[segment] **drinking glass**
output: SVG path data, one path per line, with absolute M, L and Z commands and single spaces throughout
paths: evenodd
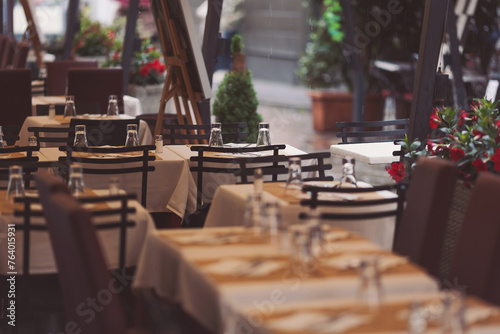
M 264 230 L 268 230 L 270 234 L 271 239 L 271 243 L 278 245 L 281 250 L 289 250 L 290 245 L 288 231 L 288 226 L 285 220 L 282 219 L 281 212 L 281 208 L 278 202 L 273 201 L 262 204 L 262 223 Z
M 253 229 L 254 235 L 263 235 L 262 218 L 262 195 L 258 193 L 254 193 L 247 196 L 245 207 L 243 224 L 246 230 L 250 230 L 248 229 Z
M 286 183 L 286 193 L 293 194 L 300 193 L 302 188 L 303 182 L 301 172 L 301 159 L 298 157 L 294 157 L 289 159 L 288 177 Z
M 342 159 L 342 176 L 338 186 L 341 187 L 342 185 L 349 184 L 356 186 L 357 186 L 357 181 L 355 175 L 355 158 L 346 157 Z
M 359 266 L 359 275 L 360 285 L 358 293 L 358 300 L 361 307 L 366 308 L 371 311 L 376 310 L 380 305 L 382 297 L 381 281 L 380 277 L 379 260 L 378 256 L 370 256 L 365 258 L 361 259 Z
M 311 247 L 311 239 L 310 230 L 306 228 L 307 229 L 302 229 L 294 230 L 292 233 L 290 252 L 290 264 L 292 272 L 296 272 L 297 274 L 304 273 L 309 273 L 314 271 L 316 265 L 316 261 L 313 255 Z
M 119 181 L 118 177 L 110 177 L 109 180 L 109 194 L 112 195 L 118 195 L 119 193 Z
M 465 311 L 465 296 L 463 292 L 454 289 L 443 291 L 442 301 L 443 309 L 441 327 L 441 334 L 463 334 L 466 332 Z
M 84 125 L 75 125 L 75 134 L 73 146 L 76 147 L 88 147 L 87 137 L 86 136 L 86 126 Z
M 44 65 L 43 65 L 39 67 L 38 78 L 44 80 L 47 78 L 47 67 Z
M 261 168 L 256 168 L 254 171 L 254 178 L 253 183 L 254 189 L 254 193 L 257 193 L 262 194 L 263 190 L 263 173 Z
M 3 138 L 3 133 L 2 126 L 0 126 L 0 148 L 4 148 L 5 146 Z
M 76 116 L 76 109 L 74 103 L 74 96 L 66 96 L 66 100 L 64 114 L 63 118 L 68 117 L 72 117 Z
M 38 146 L 37 137 L 35 136 L 30 136 L 29 139 L 29 146 L 32 147 L 36 147 Z M 32 154 L 32 156 L 37 156 L 37 151 L 33 151 Z
M 55 105 L 51 104 L 50 106 L 49 104 L 49 110 L 48 115 L 49 119 L 55 119 L 56 114 L 56 110 Z
M 421 302 L 413 302 L 411 306 L 410 313 L 408 320 L 408 334 L 424 334 L 427 327 L 427 316 L 425 308 Z
M 125 147 L 132 147 L 139 146 L 139 142 L 137 130 L 137 124 L 127 124 L 127 135 L 125 145 Z
M 83 176 L 83 169 L 82 165 L 77 163 L 72 163 L 74 164 L 70 165 L 69 178 L 68 187 L 70 191 L 73 196 L 78 198 L 79 197 L 85 195 L 85 188 Z
M 209 146 L 212 147 L 221 147 L 223 146 L 223 142 L 221 128 L 221 123 L 213 123 L 211 127 L 211 131 L 209 141 Z
M 155 138 L 155 153 L 163 153 L 163 136 L 161 135 L 156 135 Z
M 14 165 L 9 167 L 9 179 L 6 197 L 6 201 L 11 204 L 15 203 L 14 202 L 14 197 L 24 196 L 25 192 L 23 180 L 23 170 L 22 166 Z
M 110 116 L 115 116 L 119 115 L 118 104 L 118 99 L 117 95 L 110 95 L 109 97 L 108 104 L 107 115 Z
M 269 123 L 265 122 L 261 122 L 260 124 L 259 122 L 259 132 L 257 141 L 256 146 L 264 146 L 271 145 L 270 134 L 270 128 Z

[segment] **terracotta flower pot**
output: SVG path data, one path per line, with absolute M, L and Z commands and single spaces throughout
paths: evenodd
M 313 126 L 316 131 L 336 131 L 340 130 L 336 126 L 336 122 L 348 121 L 352 121 L 353 99 L 353 94 L 346 92 L 324 91 L 311 91 L 307 94 L 312 98 L 311 110 L 313 117 Z M 367 95 L 365 98 L 365 115 L 364 120 L 369 121 L 382 120 L 383 106 L 384 101 L 382 96 L 376 95 Z

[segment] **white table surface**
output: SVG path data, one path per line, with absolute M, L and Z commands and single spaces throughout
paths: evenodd
M 16 145 L 23 146 L 29 146 L 29 137 L 34 134 L 30 132 L 28 130 L 29 127 L 69 127 L 69 123 L 62 124 L 55 119 L 51 119 L 47 116 L 31 116 L 26 118 L 21 128 L 19 135 L 20 139 L 16 143 Z M 139 140 L 141 145 L 150 145 L 154 144 L 153 136 L 150 129 L 148 125 L 145 121 L 141 120 L 139 124 L 139 128 L 138 132 Z M 53 147 L 61 145 L 56 143 L 41 143 L 41 147 Z M 131 116 L 125 115 L 119 115 L 119 119 L 133 119 L 136 118 Z M 64 135 L 62 134 L 50 134 L 55 137 Z M 96 119 L 107 119 L 100 117 Z M 124 140 L 125 143 L 125 137 Z
M 148 187 L 146 208 L 152 212 L 170 211 L 182 218 L 186 212 L 193 212 L 196 207 L 196 186 L 193 179 L 186 161 L 164 147 L 163 153 L 156 154 L 163 159 L 150 162 L 150 165 L 155 167 L 155 171 L 148 173 Z M 132 174 L 112 175 L 118 177 L 121 188 L 128 193 L 136 193 L 140 202 L 141 194 L 141 183 L 142 179 L 139 173 Z M 86 174 L 84 178 L 86 185 L 94 189 L 107 189 L 109 182 L 109 176 L 105 175 L 94 175 Z M 58 148 L 53 147 L 49 148 L 41 148 L 39 161 L 53 161 L 56 167 L 58 164 L 58 157 L 64 156 L 64 152 L 59 151 Z M 109 166 L 113 169 L 113 164 Z
M 246 201 L 248 195 L 253 193 L 253 184 L 242 184 L 240 185 L 222 185 L 216 191 L 205 222 L 205 227 L 228 226 L 243 226 Z M 372 219 L 364 221 L 358 220 L 329 220 L 324 222 L 332 226 L 336 226 L 357 233 L 383 249 L 390 250 L 392 246 L 394 234 L 395 221 L 395 217 L 386 217 L 384 218 Z M 308 208 L 300 206 L 299 204 L 291 204 L 265 191 L 263 191 L 263 202 L 278 202 L 281 208 L 282 219 L 290 224 L 304 224 L 304 221 L 299 219 L 299 212 L 308 212 Z M 378 206 L 377 209 L 367 207 L 349 207 L 341 208 L 337 207 L 323 208 L 318 212 L 352 213 L 361 212 L 363 210 L 389 210 L 397 208 L 395 203 Z M 396 195 L 389 191 L 379 192 L 384 197 L 395 197 Z
M 146 209 L 141 206 L 139 202 L 132 200 L 129 205 L 136 208 L 136 213 L 129 214 L 130 220 L 135 222 L 135 226 L 127 228 L 126 266 L 132 266 L 136 265 L 147 234 L 155 230 L 154 222 Z M 48 231 L 30 231 L 31 240 L 30 249 L 30 273 L 35 274 L 44 274 L 57 272 L 57 267 L 53 255 Z M 109 268 L 117 268 L 118 264 L 119 238 L 119 229 L 97 231 Z M 0 213 L 0 248 L 6 249 L 7 225 L 18 222 L 22 222 L 23 217 L 16 217 L 12 214 Z M 23 232 L 19 230 L 16 233 L 16 267 L 18 273 L 22 273 L 23 245 Z M 0 252 L 0 273 L 4 274 L 8 272 L 7 267 L 6 251 Z M 111 221 L 109 217 L 98 217 L 93 219 L 96 224 L 102 223 Z M 31 222 L 37 224 L 45 224 L 44 218 L 38 217 L 32 217 Z M 99 191 L 97 189 L 96 194 L 108 195 L 109 191 Z M 120 203 L 109 203 L 109 207 L 119 207 Z
M 123 99 L 124 103 L 124 114 L 135 118 L 137 116 L 142 114 L 142 107 L 139 99 L 135 97 L 124 95 Z M 65 104 L 65 96 L 32 96 L 32 116 L 37 116 L 36 109 L 36 105 L 64 104 Z
M 370 164 L 389 164 L 393 162 L 399 161 L 399 156 L 393 156 L 392 152 L 401 150 L 401 146 L 389 141 L 390 142 L 384 142 L 364 143 L 332 145 L 330 149 L 331 154 L 343 157 L 351 157 L 358 161 Z
M 189 314 L 201 324 L 215 333 L 224 333 L 231 321 L 231 313 L 246 309 L 251 315 L 274 305 L 271 299 L 279 293 L 282 306 L 294 303 L 314 303 L 334 300 L 339 301 L 355 298 L 359 283 L 356 271 L 349 275 L 327 275 L 322 277 L 312 276 L 306 273 L 289 273 L 280 278 L 235 279 L 223 281 L 215 281 L 206 274 L 206 270 L 197 261 L 214 261 L 220 263 L 233 259 L 239 260 L 257 257 L 270 257 L 281 256 L 286 267 L 286 254 L 279 250 L 278 245 L 268 244 L 237 244 L 217 243 L 216 233 L 231 233 L 242 229 L 237 227 L 221 228 L 159 230 L 149 234 L 141 255 L 133 284 L 133 288 L 153 288 L 159 296 L 178 304 Z M 423 294 L 437 291 L 437 282 L 421 271 L 415 270 L 382 274 L 382 287 L 386 299 L 407 294 Z M 331 254 L 358 254 L 355 252 L 377 252 L 379 248 L 367 241 L 359 238 L 335 241 Z M 180 245 L 171 241 L 197 237 L 207 238 L 216 242 L 203 244 L 196 243 Z M 231 329 L 228 333 L 237 333 Z

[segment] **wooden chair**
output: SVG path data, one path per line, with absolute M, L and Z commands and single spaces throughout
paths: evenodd
M 67 155 L 59 158 L 60 163 L 67 166 L 72 163 L 77 162 L 85 164 L 83 170 L 83 174 L 106 175 L 111 175 L 135 173 L 141 174 L 141 204 L 146 208 L 146 204 L 148 177 L 148 172 L 154 171 L 155 167 L 148 164 L 156 159 L 154 155 L 149 155 L 149 151 L 155 149 L 155 145 L 145 145 L 147 146 L 127 147 L 101 147 L 77 148 L 65 146 L 59 147 L 59 150 L 67 153 Z M 111 159 L 103 156 L 107 154 L 114 154 L 118 156 Z
M 75 98 L 75 106 L 78 114 L 106 114 L 108 105 L 109 95 L 117 95 L 120 113 L 123 114 L 124 110 L 123 98 L 124 94 L 123 75 L 123 69 L 119 68 L 114 68 L 80 69 L 70 68 L 68 71 L 67 95 L 73 95 Z
M 85 68 L 94 69 L 98 68 L 98 61 L 86 61 L 64 60 L 57 60 L 55 61 L 46 63 L 47 71 L 47 82 L 46 87 L 47 91 L 47 95 L 51 96 L 55 96 L 66 95 L 68 74 L 68 70 L 71 68 Z
M 165 144 L 172 145 L 190 143 L 201 143 L 209 140 L 211 126 L 208 124 L 197 125 L 177 124 L 163 124 L 163 136 Z M 236 143 L 241 143 L 243 138 L 247 137 L 248 133 L 243 131 L 247 126 L 247 122 L 236 122 L 234 123 L 225 123 L 221 124 L 222 130 L 223 142 L 227 143 L 231 142 Z
M 13 37 L 6 37 L 6 40 L 4 46 L 3 52 L 1 56 L 0 68 L 5 69 L 9 69 L 9 67 L 11 67 L 17 43 L 16 39 Z
M 74 130 L 76 125 L 85 125 L 86 129 L 87 139 L 90 146 L 101 146 L 105 145 L 118 146 L 122 146 L 125 144 L 127 136 L 127 124 L 135 124 L 139 130 L 140 119 L 134 119 L 127 120 L 119 119 L 106 119 L 102 120 L 74 118 L 70 122 L 70 129 L 72 129 L 69 138 L 72 144 L 74 137 Z
M 119 298 L 110 298 L 109 303 L 99 312 L 92 313 L 93 318 L 83 317 L 78 312 L 82 302 L 90 296 L 96 296 L 103 291 L 110 291 L 110 282 L 114 282 L 108 270 L 90 213 L 84 209 L 76 200 L 66 194 L 58 193 L 42 198 L 42 203 L 54 254 L 58 268 L 67 320 L 73 322 L 85 333 L 108 334 L 119 334 L 127 332 L 126 320 L 123 308 L 120 304 Z M 85 321 L 89 319 L 93 321 Z
M 17 45 L 13 55 L 12 64 L 12 68 L 16 69 L 17 68 L 25 68 L 27 63 L 28 54 L 30 49 L 29 45 L 26 41 L 22 41 L 17 44 Z
M 391 141 L 399 139 L 403 139 L 408 130 L 409 123 L 409 119 L 397 119 L 399 120 L 377 121 L 344 122 L 337 122 L 336 126 L 341 130 L 335 135 L 343 140 L 340 144 L 372 142 L 383 141 Z M 398 127 L 392 130 L 387 130 L 383 127 Z
M 464 286 L 468 294 L 472 294 L 487 301 L 500 305 L 500 270 L 498 264 L 500 260 L 500 208 L 498 204 L 498 194 L 500 190 L 500 176 L 486 172 L 479 174 L 472 191 L 471 197 L 465 214 L 451 267 L 447 284 L 453 286 Z
M 34 156 L 33 153 L 39 150 L 39 147 L 22 146 L 18 147 L 14 147 L 0 148 L 0 154 L 9 156 L 11 156 L 7 158 L 3 157 L 0 161 L 0 179 L 5 181 L 9 179 L 9 167 L 15 165 L 19 165 L 23 167 L 23 175 L 25 183 L 25 187 L 29 188 L 33 173 L 37 172 L 39 166 L 37 162 L 39 160 L 38 156 Z
M 28 127 L 28 131 L 33 133 L 33 135 L 37 138 L 37 142 L 40 147 L 40 143 L 58 143 L 62 145 L 72 145 L 72 140 L 74 137 L 74 127 L 67 127 L 69 128 L 63 127 Z
M 20 128 L 22 127 L 15 125 L 2 125 L 2 130 L 4 135 L 3 138 L 5 142 L 6 142 L 8 146 L 12 146 L 16 144 L 14 143 L 21 138 L 19 136 Z
M 26 118 L 27 117 L 32 115 L 31 93 L 31 69 L 2 69 L 0 72 L 0 104 L 2 107 L 0 113 L 0 124 L 11 125 L 17 126 L 21 128 Z
M 400 226 L 396 226 L 394 246 L 393 250 L 408 258 L 413 262 L 425 268 L 431 275 L 438 277 L 440 268 L 441 252 L 443 247 L 446 225 L 452 201 L 452 197 L 458 174 L 458 167 L 453 163 L 444 159 L 420 158 L 413 172 L 406 195 L 406 205 L 401 219 Z
M 404 192 L 406 188 L 406 184 L 396 184 L 378 185 L 371 187 L 341 187 L 321 187 L 309 185 L 303 185 L 302 192 L 311 194 L 311 199 L 305 199 L 300 201 L 301 206 L 307 206 L 312 209 L 320 207 L 332 207 L 341 208 L 340 211 L 344 208 L 363 207 L 366 211 L 361 212 L 337 213 L 324 212 L 319 214 L 319 219 L 330 220 L 355 220 L 374 219 L 394 216 L 397 220 L 401 214 L 404 203 Z M 369 194 L 379 191 L 391 191 L 397 193 L 397 196 L 386 198 L 377 198 L 369 199 Z M 344 200 L 342 196 L 346 194 L 353 196 L 364 196 L 368 199 Z M 311 213 L 300 213 L 299 219 L 307 219 L 311 218 Z M 326 198 L 322 198 L 321 194 L 332 194 L 333 197 L 337 194 L 337 198 Z

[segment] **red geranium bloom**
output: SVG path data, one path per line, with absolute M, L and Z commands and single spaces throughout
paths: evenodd
M 483 171 L 487 171 L 488 170 L 487 165 L 481 158 L 477 158 L 476 160 L 472 161 L 472 165 L 476 168 L 476 170 L 478 173 Z
M 144 77 L 145 77 L 149 74 L 150 68 L 146 65 L 142 65 L 139 71 L 139 74 Z
M 475 136 L 473 137 L 478 137 L 478 139 L 483 137 L 484 135 L 484 133 L 478 130 L 473 130 L 472 133 Z
M 462 126 L 465 121 L 466 121 L 467 113 L 466 114 L 465 110 L 461 110 L 461 111 L 458 117 L 459 117 L 458 125 L 461 126 Z
M 436 146 L 433 142 L 428 140 L 427 143 L 427 149 L 429 153 L 430 151 L 431 155 L 435 155 L 436 154 L 435 151 Z
M 437 110 L 434 110 L 430 117 L 430 121 L 429 124 L 431 129 L 436 129 L 441 122 L 441 120 L 438 115 Z
M 500 149 L 499 147 L 496 151 L 490 158 L 491 161 L 494 162 L 494 167 L 495 171 L 499 172 L 500 170 Z
M 495 124 L 496 127 L 500 127 L 500 119 L 496 121 Z M 500 132 L 500 129 L 499 130 Z
M 453 147 L 451 148 L 450 149 L 450 156 L 452 161 L 457 161 L 466 155 L 465 154 L 465 153 L 461 148 Z
M 391 163 L 391 168 L 386 167 L 386 169 L 389 174 L 396 182 L 400 182 L 405 176 L 405 168 L 404 163 L 400 162 L 395 162 Z

